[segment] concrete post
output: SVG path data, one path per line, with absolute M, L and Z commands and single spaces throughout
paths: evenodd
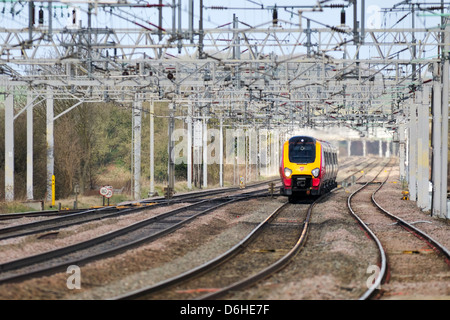
M 11 90 L 9 94 L 6 95 L 5 102 L 5 201 L 14 201 L 14 103 L 13 90 Z
M 154 175 L 154 103 L 153 98 L 150 102 L 150 156 L 150 190 L 148 196 L 150 197 L 154 196 L 155 192 Z
M 174 148 L 174 122 L 175 104 L 173 103 L 169 103 L 169 113 L 170 113 L 168 129 L 168 135 L 169 139 L 168 146 L 168 186 L 172 191 L 173 193 L 175 181 L 175 161 Z
M 449 106 L 448 102 L 449 92 L 449 72 L 450 30 L 450 26 L 447 25 L 444 34 L 444 41 L 443 60 L 442 81 L 443 83 L 441 104 L 442 102 L 442 109 L 441 148 L 442 152 L 441 171 L 441 190 L 440 194 L 441 212 L 442 217 L 450 219 L 450 213 L 447 209 L 447 188 L 448 180 L 447 182 L 448 168 L 448 128 Z
M 206 119 L 203 119 L 203 148 L 202 146 L 203 152 L 203 187 L 206 188 L 207 188 L 208 183 L 207 181 L 208 167 L 207 169 L 208 164 L 207 149 L 207 140 L 208 136 Z
M 379 140 L 379 157 L 381 158 L 383 155 L 382 149 L 383 150 L 382 144 L 382 140 Z
M 26 180 L 27 200 L 34 200 L 33 191 L 33 108 L 32 104 L 33 100 L 32 94 L 28 91 L 27 98 L 27 107 L 28 105 L 27 112 L 27 175 Z
M 133 130 L 134 134 L 133 135 L 134 139 L 133 143 L 134 163 L 134 192 L 133 199 L 137 200 L 141 198 L 141 184 L 140 180 L 141 176 L 141 139 L 142 105 L 141 101 L 138 100 L 133 103 L 134 108 L 133 109 Z
M 408 176 L 409 174 L 409 194 L 410 200 L 415 201 L 417 200 L 417 184 L 416 186 L 417 180 L 417 134 L 417 128 L 418 130 L 417 121 L 417 106 L 414 102 L 410 104 L 409 127 L 409 137 L 408 141 L 409 145 L 409 152 L 408 157 L 409 171 Z
M 192 105 L 190 102 L 188 105 L 187 127 L 187 185 L 188 189 L 192 189 L 192 174 L 193 170 L 192 163 L 193 163 L 192 158 Z
M 52 178 L 54 174 L 54 104 L 52 91 L 50 87 L 47 87 L 46 107 L 47 131 L 47 196 L 46 200 L 51 202 L 53 193 L 52 190 Z
M 430 206 L 429 201 L 429 101 L 429 88 L 424 86 L 420 103 L 418 106 L 418 137 L 417 144 L 418 164 L 417 199 L 417 206 L 423 210 L 429 210 Z
M 258 162 L 257 157 L 257 138 L 256 131 L 253 127 L 252 129 L 249 129 L 249 139 L 250 143 L 249 152 L 249 162 L 252 174 L 250 175 L 254 178 L 257 178 L 257 174 L 258 170 L 257 166 Z
M 399 127 L 399 157 L 400 177 L 400 181 L 405 181 L 406 177 L 406 166 L 405 162 L 406 158 L 406 147 L 405 128 L 405 124 L 400 124 Z
M 441 111 L 441 82 L 435 79 L 433 87 L 433 131 L 432 141 L 433 153 L 432 176 L 433 187 L 432 202 L 432 215 L 438 217 L 442 217 L 440 200 L 441 184 L 442 172 L 440 171 L 441 167 L 442 154 L 441 149 L 441 133 L 441 122 L 442 118 Z M 435 63 L 435 72 L 437 72 L 437 63 Z

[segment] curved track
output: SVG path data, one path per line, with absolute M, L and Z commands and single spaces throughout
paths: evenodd
M 222 193 L 239 191 L 239 187 L 231 187 L 227 188 L 221 188 L 175 195 L 172 199 L 167 200 L 162 197 L 131 202 L 121 205 L 96 208 L 81 210 L 66 212 L 68 211 L 37 213 L 33 214 L 29 213 L 18 213 L 5 215 L 6 217 L 15 218 L 46 215 L 52 217 L 59 213 L 58 217 L 2 228 L 0 230 L 0 240 L 43 232 L 52 230 L 53 231 L 70 226 L 87 222 L 120 216 L 137 212 L 146 209 L 152 209 L 163 206 L 167 206 L 179 202 L 196 201 Z M 267 184 L 268 181 L 247 185 L 247 189 L 258 187 Z
M 356 210 L 352 204 L 352 199 L 358 194 L 364 191 L 370 198 L 372 205 L 380 212 L 390 219 L 389 225 L 393 225 L 392 220 L 393 220 L 405 230 L 415 235 L 416 238 L 407 240 L 412 247 L 417 246 L 417 239 L 419 239 L 438 253 L 436 255 L 437 259 L 443 258 L 448 265 L 450 258 L 450 253 L 448 249 L 443 246 L 438 242 L 417 228 L 389 212 L 380 206 L 377 202 L 375 198 L 376 193 L 384 186 L 389 177 L 390 171 L 387 174 L 384 180 L 380 182 L 375 182 L 385 168 L 383 168 L 372 180 L 367 182 L 360 188 L 351 194 L 348 198 L 347 204 L 351 213 L 371 238 L 375 242 L 379 252 L 379 271 L 371 286 L 358 299 L 365 300 L 373 298 L 378 294 L 382 294 L 381 286 L 383 282 L 388 278 L 388 274 L 390 269 L 388 255 L 385 248 L 390 246 L 385 234 L 389 232 L 395 232 L 398 237 L 405 238 L 406 234 L 397 229 L 389 231 L 383 229 L 377 224 L 369 222 L 373 212 L 370 213 L 359 210 L 357 215 Z M 376 227 L 379 231 L 373 231 Z M 385 222 L 387 226 L 389 221 Z
M 303 204 L 303 213 L 304 217 L 301 221 L 294 223 L 283 223 L 283 215 L 292 216 L 295 206 L 286 202 L 280 206 L 255 228 L 242 240 L 226 252 L 204 264 L 175 277 L 151 286 L 134 291 L 115 298 L 116 299 L 212 299 L 220 297 L 226 294 L 231 290 L 238 290 L 254 283 L 276 272 L 285 266 L 299 251 L 304 243 L 308 232 L 311 213 L 315 203 L 324 199 L 326 195 L 307 205 Z M 214 289 L 201 288 L 208 284 L 213 285 Z M 211 290 L 215 292 L 202 296 L 202 292 Z M 273 249 L 269 250 L 260 248 L 278 248 L 281 246 L 286 248 L 277 250 Z M 288 251 L 280 259 L 279 252 L 280 252 Z M 250 268 L 242 267 L 252 261 Z M 291 244 L 287 247 L 283 246 L 285 242 Z M 297 210 L 295 217 L 299 214 Z M 260 269 L 256 273 L 255 269 Z
M 262 223 L 250 234 L 246 238 L 246 242 L 235 245 L 237 249 L 215 259 L 197 268 L 165 281 L 116 298 L 119 299 L 139 299 L 143 298 L 160 299 L 193 299 L 213 299 L 222 297 L 230 291 L 239 290 L 276 272 L 285 266 L 300 250 L 307 236 L 312 207 L 302 209 L 305 220 L 300 220 L 286 224 L 277 219 L 291 207 L 300 207 L 301 205 L 284 204 Z M 71 246 L 59 249 L 52 252 L 11 261 L 0 265 L 0 282 L 13 282 L 44 274 L 50 274 L 66 268 L 72 264 L 80 265 L 86 262 L 115 254 L 142 243 L 149 242 L 180 227 L 197 216 L 203 214 L 223 205 L 259 195 L 249 194 L 231 197 L 221 197 L 213 199 L 203 199 L 191 205 L 165 213 L 135 224 L 122 235 L 114 232 Z M 204 286 L 212 293 L 202 295 L 205 291 L 195 289 L 202 289 L 203 285 L 194 283 L 192 288 L 177 287 L 178 295 L 160 296 L 162 286 L 170 285 L 172 287 L 180 282 L 185 283 L 192 277 L 197 278 L 199 273 L 204 274 L 210 267 L 214 267 L 216 271 L 230 264 L 230 269 L 238 269 L 242 265 L 238 261 L 238 256 L 243 256 L 248 255 L 244 260 L 258 260 L 252 257 L 272 257 L 276 255 L 276 259 L 264 259 L 266 264 L 258 264 L 257 268 L 260 272 L 246 275 L 227 283 L 215 286 Z M 298 239 L 291 240 L 292 246 L 288 248 L 280 248 L 265 250 L 259 239 L 266 238 L 270 240 L 270 236 L 264 236 L 265 232 L 276 229 L 278 233 L 278 237 L 275 241 L 279 240 L 279 234 L 285 235 L 293 239 L 292 234 L 297 233 Z M 366 176 L 363 171 L 368 171 L 380 164 L 375 161 L 367 161 L 358 165 L 352 174 L 348 169 L 349 177 L 355 176 L 352 182 L 360 184 L 359 180 Z M 348 203 L 359 191 L 367 188 L 378 187 L 373 193 L 372 198 L 375 204 L 374 195 L 385 183 L 373 182 L 375 179 L 365 184 L 348 198 Z M 375 290 L 366 294 L 361 299 L 372 297 Z M 126 209 L 134 209 L 137 204 L 129 204 Z M 380 283 L 384 277 L 380 277 L 380 281 L 375 283 L 373 287 Z M 197 198 L 208 197 L 199 193 Z M 297 230 L 288 236 L 290 229 Z M 135 235 L 129 239 L 125 239 L 131 234 Z M 231 278 L 231 276 L 222 276 L 222 278 Z M 136 209 L 141 210 L 146 208 L 140 207 Z
M 329 193 L 319 198 L 307 207 L 304 214 L 304 219 L 298 227 L 298 236 L 289 249 L 285 249 L 287 253 L 272 263 L 267 259 L 264 266 L 257 267 L 260 271 L 247 276 L 242 279 L 242 275 L 236 280 L 218 286 L 219 279 L 229 279 L 236 276 L 230 276 L 230 269 L 238 269 L 242 271 L 242 265 L 245 265 L 245 261 L 257 261 L 254 256 L 249 255 L 249 249 L 245 250 L 249 245 L 249 243 L 257 243 L 259 239 L 263 238 L 262 233 L 269 228 L 272 221 L 276 219 L 274 215 L 278 215 L 283 211 L 296 207 L 296 205 L 285 203 L 272 213 L 256 228 L 243 240 L 225 253 L 210 261 L 198 267 L 179 275 L 154 285 L 150 286 L 116 297 L 116 299 L 180 299 L 180 295 L 185 298 L 188 293 L 189 298 L 206 299 L 213 299 L 221 297 L 233 290 L 238 290 L 257 282 L 262 279 L 267 277 L 285 267 L 300 250 L 306 239 L 308 233 L 311 215 L 313 207 L 318 203 L 326 199 L 331 194 Z M 198 292 L 206 289 L 199 290 L 194 288 L 201 286 L 201 282 L 214 283 L 214 292 L 203 296 L 198 297 Z M 347 178 L 361 172 L 361 170 L 372 167 L 376 161 L 364 163 L 362 167 L 348 176 Z M 277 233 L 278 237 L 272 241 L 279 242 L 280 233 L 284 237 L 287 229 L 279 229 Z M 208 280 L 208 275 L 217 273 L 224 272 L 220 277 L 214 276 L 214 280 Z M 236 257 L 233 262 L 227 261 L 233 257 Z M 229 264 L 228 271 L 226 266 L 220 264 Z M 354 180 L 359 180 L 362 176 Z M 277 247 L 276 243 L 272 247 Z M 187 289 L 188 285 L 192 288 Z M 203 276 L 206 272 L 207 276 Z M 227 271 L 220 271 L 222 269 Z
M 47 274 L 63 269 L 72 264 L 80 264 L 121 252 L 125 250 L 147 242 L 152 241 L 177 229 L 199 216 L 205 214 L 222 206 L 254 197 L 267 196 L 267 191 L 258 190 L 241 194 L 234 197 L 228 196 L 219 197 L 207 200 L 201 200 L 193 204 L 166 212 L 146 219 L 123 228 L 108 233 L 95 238 L 54 250 L 4 263 L 0 265 L 1 276 L 0 277 L 0 283 L 22 280 L 34 276 L 42 274 Z

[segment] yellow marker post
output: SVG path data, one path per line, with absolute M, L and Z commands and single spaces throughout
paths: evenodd
M 55 206 L 55 175 L 52 175 L 52 207 Z

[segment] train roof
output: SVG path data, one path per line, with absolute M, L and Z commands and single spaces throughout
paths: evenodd
M 334 145 L 327 141 L 316 138 L 311 136 L 303 135 L 296 135 L 298 136 L 293 136 L 287 141 L 290 141 L 295 138 L 297 139 L 301 138 L 305 138 L 313 140 L 314 142 L 318 141 L 323 144 L 325 144 L 333 148 L 333 149 L 337 149 Z
M 293 136 L 290 138 L 289 139 L 289 140 L 294 139 L 305 138 L 310 139 L 316 141 L 317 139 L 313 137 L 309 136 L 297 135 L 299 136 Z

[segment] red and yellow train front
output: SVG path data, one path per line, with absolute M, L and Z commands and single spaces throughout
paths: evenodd
M 322 176 L 324 173 L 324 168 L 322 168 L 322 147 L 320 142 L 312 137 L 302 136 L 297 136 L 290 139 L 284 143 L 281 157 L 280 168 L 280 174 L 283 185 L 281 188 L 281 195 L 291 196 L 297 193 L 304 193 L 314 195 L 320 194 L 320 184 Z

